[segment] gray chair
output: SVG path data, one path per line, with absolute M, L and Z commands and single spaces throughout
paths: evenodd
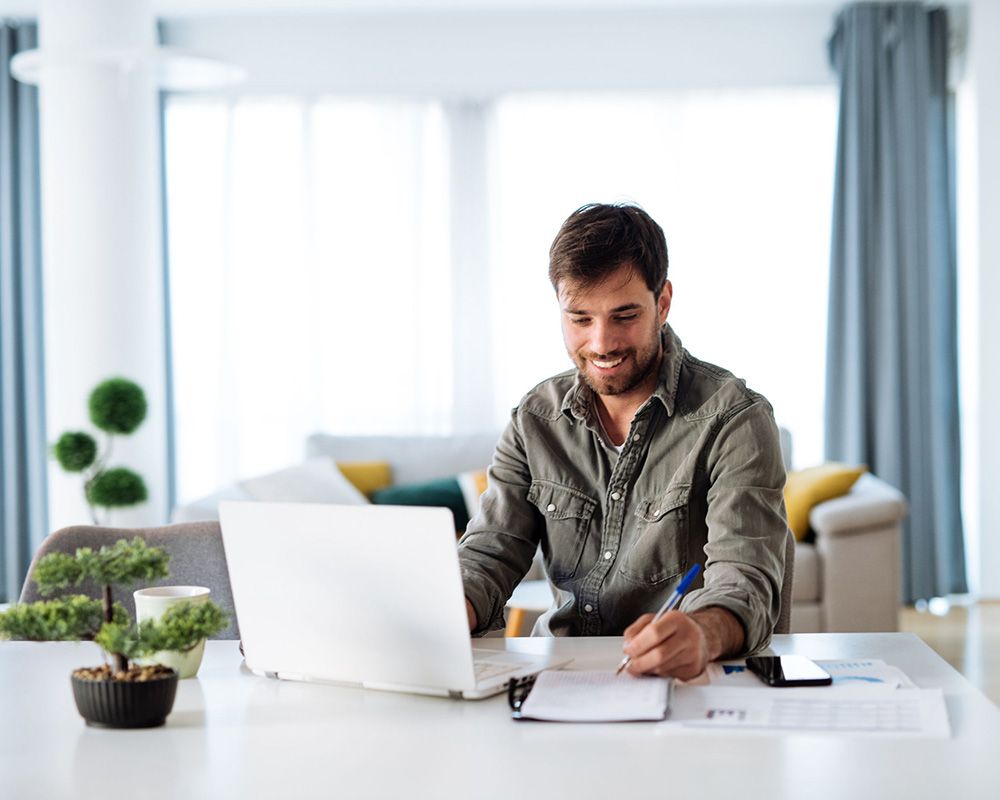
M 125 589 L 113 588 L 113 599 L 121 603 L 134 618 L 135 609 L 132 590 L 146 586 L 175 585 L 195 585 L 209 587 L 213 601 L 229 616 L 230 624 L 215 639 L 239 639 L 239 632 L 219 523 L 215 520 L 146 528 L 118 528 L 91 526 L 71 526 L 52 533 L 43 542 L 34 556 L 20 596 L 20 603 L 73 594 L 83 594 L 100 598 L 100 589 L 92 583 L 60 590 L 46 597 L 39 593 L 33 577 L 38 561 L 47 554 L 54 552 L 73 553 L 80 547 L 100 548 L 124 538 L 130 540 L 138 535 L 149 545 L 161 548 L 170 555 L 169 578 L 139 584 Z

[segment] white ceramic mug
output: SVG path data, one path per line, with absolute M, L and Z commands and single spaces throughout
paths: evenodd
M 135 590 L 133 594 L 135 603 L 137 624 L 149 620 L 157 620 L 172 606 L 182 601 L 200 603 L 209 600 L 210 588 L 194 586 L 161 586 Z M 186 651 L 161 651 L 140 659 L 135 659 L 138 664 L 162 664 L 175 669 L 181 679 L 194 677 L 200 666 L 204 651 L 205 640 L 203 639 L 192 648 Z

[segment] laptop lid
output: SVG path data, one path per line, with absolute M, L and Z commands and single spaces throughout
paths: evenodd
M 219 505 L 222 535 L 247 665 L 255 672 L 307 679 L 444 691 L 473 689 L 476 683 L 452 515 L 443 508 L 279 503 L 224 502 Z

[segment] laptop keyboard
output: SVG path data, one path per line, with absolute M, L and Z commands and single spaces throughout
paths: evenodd
M 507 673 L 513 673 L 523 666 L 519 664 L 513 664 L 509 662 L 493 661 L 475 659 L 474 664 L 475 678 L 477 682 L 488 680 L 499 675 Z

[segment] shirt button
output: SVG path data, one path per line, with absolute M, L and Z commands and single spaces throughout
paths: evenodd
M 621 499 L 621 494 L 616 491 L 611 494 L 611 498 L 612 500 L 617 501 Z
M 611 559 L 613 555 L 611 551 L 605 551 L 604 555 L 604 559 L 606 560 L 610 560 Z
M 593 606 L 590 604 L 585 604 L 584 609 L 587 613 L 591 613 L 593 610 Z
M 660 513 L 660 509 L 656 509 L 652 512 L 654 516 L 658 516 Z
M 548 504 L 546 508 L 548 509 L 546 510 L 551 512 L 556 510 L 556 506 L 553 504 Z
M 639 434 L 634 434 L 632 438 L 633 442 L 639 442 L 641 438 Z

